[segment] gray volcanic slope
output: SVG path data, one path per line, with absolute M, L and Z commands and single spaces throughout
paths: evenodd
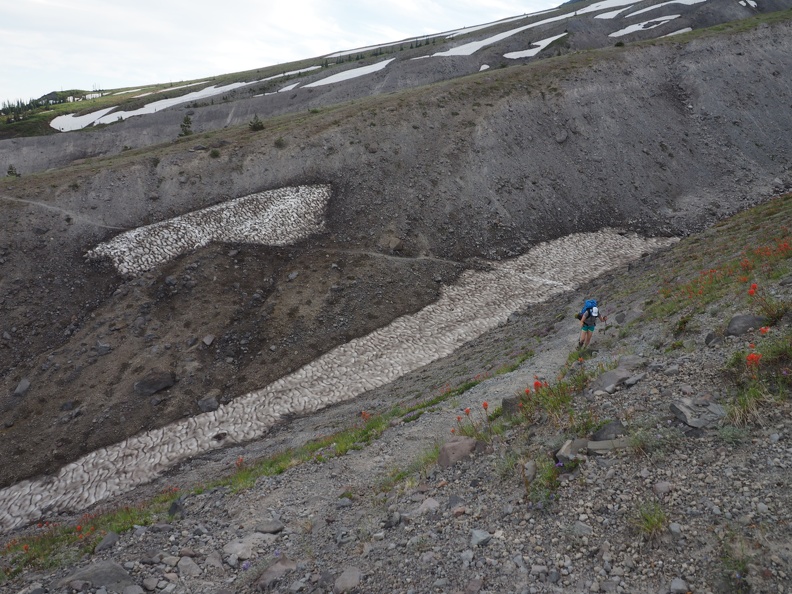
M 72 163 L 69 167 L 4 181 L 0 188 L 4 222 L 0 236 L 0 363 L 3 385 L 0 407 L 1 486 L 54 469 L 99 447 L 199 412 L 198 401 L 210 393 L 224 402 L 271 383 L 331 350 L 438 299 L 440 282 L 449 283 L 481 260 L 517 256 L 539 241 L 610 226 L 652 235 L 678 235 L 704 226 L 792 184 L 789 168 L 792 133 L 792 25 L 784 21 L 738 32 L 565 55 L 526 65 L 487 71 L 441 83 L 275 118 L 260 133 L 234 126 L 170 143 Z M 120 277 L 108 262 L 87 262 L 83 255 L 116 233 L 266 190 L 306 184 L 327 184 L 331 189 L 323 232 L 292 247 L 209 244 L 132 280 Z M 170 377 L 172 386 L 152 398 L 134 387 L 155 370 Z M 89 132 L 62 135 L 86 153 L 98 136 Z M 25 379 L 30 389 L 13 396 Z

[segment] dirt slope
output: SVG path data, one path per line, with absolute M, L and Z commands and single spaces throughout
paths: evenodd
M 176 143 L 80 162 L 60 170 L 4 180 L 0 187 L 4 221 L 0 236 L 0 365 L 3 386 L 0 401 L 0 456 L 9 461 L 0 472 L 0 486 L 52 469 L 96 447 L 199 411 L 197 402 L 211 392 L 226 400 L 265 384 L 339 344 L 435 300 L 439 281 L 448 282 L 478 259 L 514 256 L 538 241 L 609 224 L 649 234 L 685 234 L 790 186 L 792 123 L 792 30 L 788 22 L 718 37 L 563 56 L 524 66 L 488 71 L 444 83 L 275 119 L 255 134 L 243 126 L 190 137 Z M 84 262 L 85 251 L 118 232 L 261 190 L 316 181 L 334 186 L 324 235 L 290 248 L 213 245 L 133 280 L 119 278 L 108 264 Z M 178 382 L 157 399 L 139 398 L 131 387 L 153 369 L 174 373 Z M 22 398 L 11 395 L 25 378 L 32 385 Z M 73 134 L 70 141 L 90 143 L 101 136 Z M 202 341 L 209 333 L 216 338 L 209 347 Z

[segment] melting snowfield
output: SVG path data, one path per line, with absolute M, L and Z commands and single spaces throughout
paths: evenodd
M 241 396 L 217 410 L 173 423 L 169 426 L 135 435 L 111 446 L 101 448 L 67 465 L 54 475 L 21 482 L 0 491 L 0 530 L 6 531 L 62 511 L 77 511 L 150 481 L 179 462 L 228 444 L 258 439 L 285 415 L 310 413 L 390 383 L 401 376 L 445 356 L 503 322 L 518 309 L 575 287 L 577 279 L 590 279 L 653 250 L 671 244 L 674 239 L 650 239 L 604 230 L 594 233 L 575 234 L 540 244 L 516 259 L 493 262 L 491 271 L 466 271 L 454 285 L 444 286 L 439 300 L 415 314 L 400 317 L 387 326 L 335 348 L 297 371 L 259 390 Z M 277 234 L 274 216 L 243 222 L 249 200 L 294 205 L 294 210 L 280 209 L 279 216 L 291 219 L 288 225 L 297 237 L 324 222 L 303 223 L 306 208 L 319 213 L 318 205 L 330 194 L 327 186 L 286 188 L 240 199 L 193 214 L 192 223 L 206 215 L 213 239 L 240 241 L 240 224 L 247 224 L 254 241 L 266 241 Z M 126 266 L 143 265 L 148 255 L 188 245 L 183 238 L 193 232 L 188 214 L 178 222 L 170 221 L 125 235 L 109 249 Z M 599 254 L 595 262 L 586 256 L 592 253 Z
M 627 27 L 609 34 L 609 37 L 620 37 L 638 31 L 651 29 L 666 24 L 672 20 L 680 17 L 682 15 L 668 15 L 663 17 L 643 22 L 630 25 Z
M 126 275 L 137 275 L 191 250 L 197 249 L 215 241 L 257 243 L 269 245 L 285 245 L 292 244 L 324 229 L 324 211 L 331 194 L 329 186 L 301 186 L 268 191 L 250 195 L 158 223 L 134 229 L 121 234 L 89 251 L 86 256 L 92 260 L 108 256 L 120 273 Z

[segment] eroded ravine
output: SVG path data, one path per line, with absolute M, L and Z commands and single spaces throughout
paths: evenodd
M 0 491 L 0 527 L 6 531 L 35 520 L 46 514 L 79 510 L 145 483 L 181 461 L 228 444 L 256 440 L 287 413 L 308 413 L 355 397 L 447 355 L 507 319 L 512 312 L 574 287 L 578 282 L 606 272 L 646 253 L 671 243 L 673 239 L 648 239 L 604 229 L 598 233 L 576 234 L 537 245 L 518 259 L 492 263 L 490 271 L 466 271 L 455 284 L 444 288 L 440 299 L 415 314 L 403 316 L 385 327 L 333 349 L 302 368 L 261 389 L 239 397 L 219 409 L 134 436 L 91 453 L 66 466 L 52 476 L 23 481 Z

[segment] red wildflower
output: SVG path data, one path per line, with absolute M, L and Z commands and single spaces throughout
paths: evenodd
M 748 292 L 749 296 L 754 296 L 756 291 L 754 288 L 750 288 Z
M 30 545 L 27 544 L 23 545 L 23 550 L 26 552 L 30 551 L 29 550 L 29 546 Z
M 752 283 L 754 284 L 751 284 L 750 289 L 754 290 L 754 291 L 758 289 L 758 285 L 756 283 Z
M 455 428 L 451 428 L 451 433 L 453 434 L 457 433 L 456 432 Z
M 530 396 L 530 387 L 529 387 L 525 389 L 525 393 L 526 395 Z
M 470 414 L 470 408 L 466 408 L 464 411 L 465 415 L 469 416 Z
M 75 529 L 77 532 L 81 532 L 82 531 L 82 527 L 81 525 L 77 525 Z
M 485 400 L 482 404 L 483 407 L 485 411 L 488 409 L 488 402 L 486 401 Z
M 534 389 L 537 391 L 542 388 L 542 382 L 537 379 L 534 383 Z
M 760 333 L 763 335 L 767 334 L 769 332 L 770 328 L 766 326 L 760 328 Z
M 457 422 L 461 422 L 462 418 L 461 416 L 457 416 Z
M 750 367 L 758 367 L 763 354 L 755 353 L 749 353 L 746 358 L 747 365 Z

